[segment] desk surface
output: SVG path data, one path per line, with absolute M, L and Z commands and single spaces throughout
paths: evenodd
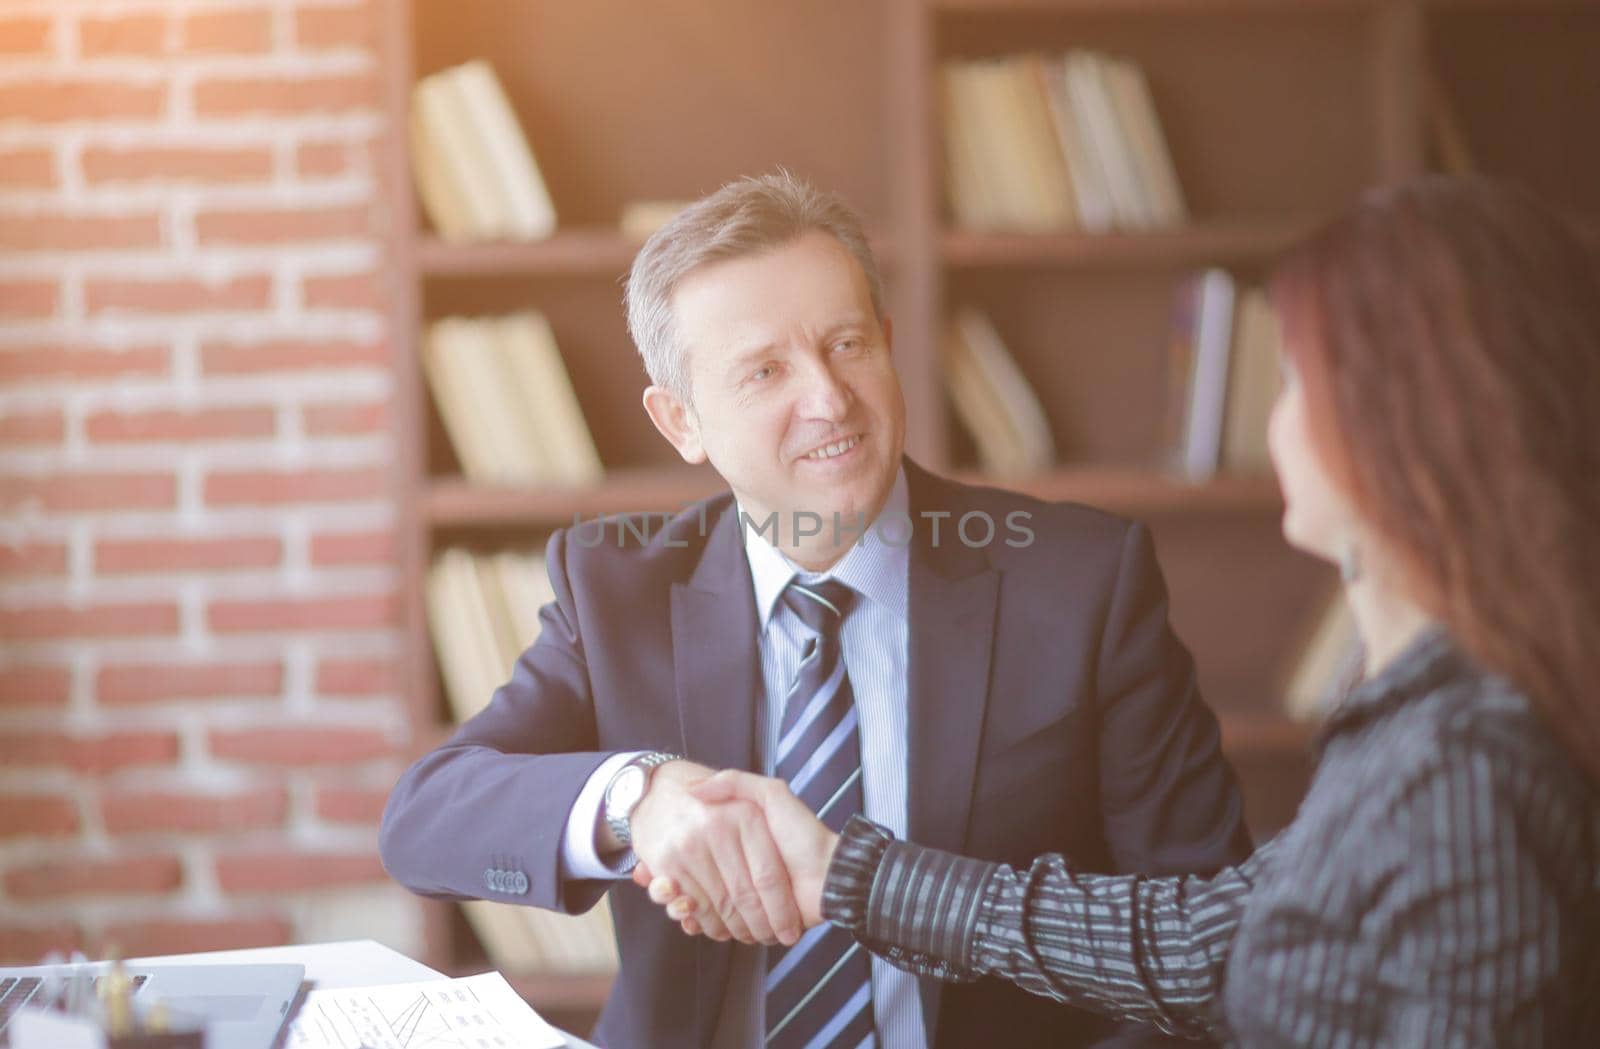
M 131 960 L 142 962 L 190 963 L 197 961 L 236 962 L 242 963 L 287 962 L 303 964 L 307 981 L 316 988 L 336 988 L 419 981 L 444 978 L 443 974 L 373 940 L 354 940 L 319 944 L 295 945 L 148 957 Z M 571 1049 L 595 1049 L 592 1044 L 562 1031 Z

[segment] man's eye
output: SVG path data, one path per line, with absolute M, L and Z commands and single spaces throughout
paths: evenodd
M 849 352 L 859 348 L 861 344 L 859 339 L 852 338 L 842 340 L 834 345 L 835 350 L 841 352 Z
M 757 369 L 751 373 L 750 378 L 756 381 L 763 381 L 769 378 L 774 374 L 775 370 L 771 365 L 766 365 Z

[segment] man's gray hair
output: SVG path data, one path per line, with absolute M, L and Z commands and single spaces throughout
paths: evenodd
M 859 262 L 868 283 L 875 316 L 883 320 L 881 276 L 859 219 L 839 197 L 819 190 L 781 168 L 775 174 L 737 179 L 686 208 L 648 239 L 634 260 L 626 285 L 625 298 L 628 327 L 651 381 L 688 401 L 690 389 L 686 351 L 676 326 L 671 300 L 681 280 L 699 267 L 719 261 L 756 255 L 785 245 L 813 230 L 831 235 Z

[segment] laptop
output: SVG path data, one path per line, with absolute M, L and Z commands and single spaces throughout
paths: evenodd
M 200 1018 L 206 1022 L 208 1049 L 271 1049 L 305 978 L 302 964 L 252 964 L 214 963 L 203 964 L 129 963 L 123 967 L 133 983 L 135 1002 L 162 1001 L 173 1013 Z M 9 1046 L 8 1030 L 17 1010 L 32 1002 L 36 1005 L 74 971 L 91 973 L 95 979 L 109 967 L 103 962 L 76 966 L 65 964 L 24 967 L 0 967 L 0 1046 Z

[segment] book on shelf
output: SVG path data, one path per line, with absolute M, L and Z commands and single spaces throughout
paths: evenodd
M 1269 419 L 1281 388 L 1281 338 L 1276 314 L 1262 289 L 1254 286 L 1239 297 L 1228 376 L 1221 458 L 1221 468 L 1232 474 L 1262 474 L 1272 470 L 1267 440 Z
M 424 590 L 427 616 L 448 705 L 457 724 L 466 721 L 488 704 L 496 689 L 508 679 L 521 653 L 538 638 L 540 608 L 554 599 L 542 556 L 532 552 L 504 550 L 481 554 L 456 546 L 437 551 L 428 572 Z M 462 903 L 463 913 L 493 965 L 514 972 L 614 972 L 617 965 L 615 937 L 608 901 L 604 899 L 584 915 L 567 915 L 530 907 L 479 900 Z
M 973 438 L 982 471 L 997 477 L 1025 476 L 1046 471 L 1054 462 L 1054 447 L 1049 421 L 1038 398 L 986 314 L 971 306 L 959 308 L 949 322 L 943 344 L 943 376 L 957 417 Z
M 1221 466 L 1222 447 L 1236 288 L 1230 273 L 1215 267 L 1198 272 L 1181 283 L 1175 297 L 1169 336 L 1169 377 L 1174 393 L 1170 407 L 1176 424 L 1176 457 L 1178 471 L 1193 482 L 1212 478 Z
M 1425 119 L 1431 156 L 1437 170 L 1450 175 L 1461 176 L 1474 173 L 1478 168 L 1458 112 L 1443 82 L 1435 70 L 1429 69 L 1425 79 Z
M 423 369 L 439 416 L 465 476 L 477 483 L 508 485 L 593 483 L 603 474 L 603 465 L 547 319 L 534 310 L 498 317 L 445 317 L 430 324 L 422 344 Z
M 1169 389 L 1167 433 L 1175 470 L 1191 481 L 1206 481 L 1220 472 L 1243 475 L 1268 473 L 1272 469 L 1268 448 L 1268 422 L 1281 387 L 1281 337 L 1275 312 L 1261 289 L 1252 287 L 1239 294 L 1229 273 L 1214 267 L 1192 275 L 1181 282 L 1175 294 L 1168 337 Z
M 535 239 L 549 236 L 556 227 L 556 213 L 532 150 L 493 67 L 486 60 L 476 59 L 422 77 L 413 88 L 410 127 L 410 146 L 418 194 L 428 218 L 441 237 L 451 241 L 498 239 Z
M 1291 718 L 1298 721 L 1319 721 L 1331 706 L 1359 682 L 1364 669 L 1364 651 L 1349 605 L 1342 588 L 1336 588 L 1326 600 L 1290 674 L 1284 692 L 1284 709 Z
M 1185 201 L 1147 78 L 1141 68 L 1128 60 L 1076 49 L 1062 56 L 1025 55 L 945 62 L 939 76 L 948 199 L 957 224 L 967 229 L 1023 232 L 1136 230 L 1175 225 L 1187 220 Z

